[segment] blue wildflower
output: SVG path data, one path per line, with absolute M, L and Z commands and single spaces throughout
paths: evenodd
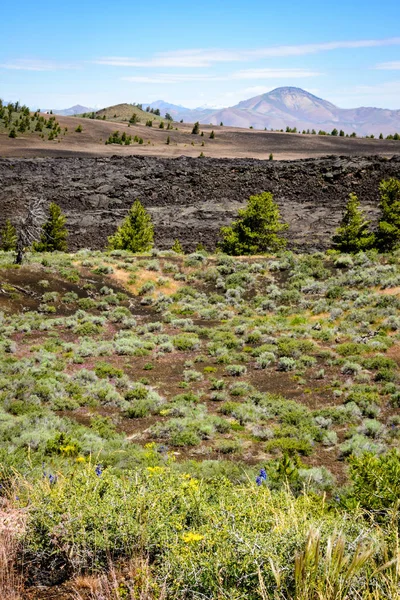
M 49 474 L 48 478 L 49 480 L 50 485 L 54 485 L 55 484 L 57 480 L 57 476 L 55 475 Z
M 103 469 L 102 465 L 96 465 L 95 470 L 96 475 L 99 477 L 103 476 L 102 475 Z
M 262 480 L 267 481 L 267 474 L 265 469 L 260 469 L 260 471 L 259 476 Z
M 260 470 L 259 474 L 256 478 L 256 483 L 259 487 L 264 482 L 266 483 L 268 478 L 266 470 L 263 468 L 261 469 Z

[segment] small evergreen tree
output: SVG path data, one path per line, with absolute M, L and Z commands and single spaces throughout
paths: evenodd
M 274 202 L 272 193 L 264 192 L 258 195 L 250 196 L 246 208 L 239 210 L 238 215 L 238 220 L 233 222 L 231 226 L 221 227 L 221 233 L 223 239 L 219 246 L 222 251 L 228 254 L 235 255 L 248 255 L 278 250 L 286 246 L 286 240 L 278 235 L 279 233 L 287 229 L 288 225 L 281 222 L 279 209 L 276 203 Z
M 340 225 L 333 238 L 333 244 L 334 248 L 342 252 L 349 253 L 357 253 L 372 247 L 374 243 L 375 237 L 373 233 L 369 230 L 369 221 L 365 220 L 362 212 L 359 208 L 360 204 L 356 194 L 350 194 L 348 202 Z
M 131 117 L 129 121 L 130 124 L 134 125 L 138 123 L 139 121 L 139 119 L 137 113 L 134 112 Z
M 114 235 L 108 238 L 109 245 L 109 249 L 117 249 L 128 250 L 134 253 L 142 253 L 148 251 L 153 247 L 154 231 L 151 217 L 139 200 L 136 200 L 130 210 L 128 214 Z
M 214 130 L 212 130 L 209 137 L 211 139 L 215 139 L 215 135 Z
M 381 182 L 380 187 L 381 200 L 379 206 L 381 210 L 381 217 L 378 224 L 377 241 L 378 249 L 382 252 L 389 252 L 397 248 L 400 244 L 400 180 L 393 178 Z
M 274 157 L 273 158 L 273 154 L 272 151 L 269 155 L 269 161 L 273 161 Z
M 199 134 L 200 130 L 199 122 L 196 122 L 194 125 L 191 133 L 196 135 Z
M 42 252 L 65 251 L 67 248 L 67 244 L 66 240 L 68 233 L 65 225 L 66 219 L 59 206 L 55 203 L 51 203 L 49 207 L 49 216 L 47 220 L 43 225 L 40 240 L 33 244 L 33 249 L 38 252 Z
M 171 248 L 171 250 L 178 254 L 184 254 L 184 251 L 178 239 L 175 239 L 174 243 Z
M 15 228 L 7 218 L 4 228 L 1 232 L 1 242 L 0 249 L 4 251 L 16 251 L 17 247 L 17 233 Z

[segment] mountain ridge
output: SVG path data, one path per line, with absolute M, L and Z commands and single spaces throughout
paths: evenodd
M 219 109 L 200 107 L 192 109 L 162 100 L 158 100 L 148 104 L 143 103 L 143 107 L 148 106 L 153 109 L 159 109 L 163 117 L 167 112 L 177 121 L 192 123 L 198 121 L 202 124 L 218 125 L 222 123 L 226 126 L 273 130 L 284 130 L 288 127 L 303 131 L 322 130 L 329 134 L 333 129 L 342 130 L 347 134 L 355 134 L 364 136 L 372 134 L 378 136 L 381 132 L 384 136 L 400 132 L 400 110 L 395 110 L 372 107 L 341 108 L 332 103 L 298 87 L 288 86 L 273 89 L 269 92 L 244 100 L 233 106 Z M 92 112 L 93 109 L 77 105 L 68 109 L 60 110 L 53 110 L 53 113 L 66 116 Z M 104 112 L 106 108 L 96 113 Z
M 244 100 L 233 106 L 216 110 L 209 110 L 190 109 L 176 105 L 170 105 L 175 111 L 174 118 L 179 121 L 182 117 L 187 122 L 198 121 L 203 124 L 210 124 L 217 125 L 221 122 L 228 126 L 263 129 L 285 130 L 287 126 L 301 130 L 325 130 L 328 134 L 334 129 L 343 129 L 347 134 L 355 133 L 359 135 L 388 135 L 400 130 L 400 110 L 383 109 L 374 107 L 362 107 L 347 109 L 340 108 L 330 102 L 300 88 L 291 86 L 274 88 L 269 92 Z M 164 101 L 149 104 L 151 108 L 159 108 Z

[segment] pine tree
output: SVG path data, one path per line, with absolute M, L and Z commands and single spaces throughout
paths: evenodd
M 277 250 L 286 247 L 286 240 L 278 235 L 279 233 L 287 229 L 288 225 L 281 222 L 279 208 L 273 199 L 273 195 L 267 191 L 260 194 L 250 197 L 246 208 L 239 210 L 238 215 L 238 220 L 233 222 L 231 226 L 221 228 L 221 233 L 223 239 L 219 246 L 222 251 L 232 255 L 248 255 Z
M 199 134 L 200 131 L 199 122 L 196 122 L 194 125 L 191 133 L 195 135 Z
M 350 194 L 348 202 L 340 225 L 333 238 L 333 245 L 335 249 L 345 253 L 357 253 L 372 247 L 375 240 L 375 236 L 369 229 L 369 221 L 365 220 L 362 212 L 359 207 L 360 203 L 355 194 Z
M 184 254 L 184 251 L 178 239 L 175 239 L 174 243 L 171 248 L 171 250 L 178 254 Z
M 60 207 L 55 203 L 51 203 L 49 207 L 49 216 L 47 220 L 43 225 L 42 230 L 41 237 L 39 241 L 33 244 L 33 249 L 38 252 L 44 252 L 65 251 L 67 248 L 67 244 L 66 240 L 68 233 L 65 225 L 66 219 L 65 215 L 62 212 Z
M 209 137 L 211 139 L 215 139 L 215 135 L 214 130 L 212 130 Z
M 379 206 L 381 210 L 381 217 L 378 224 L 377 239 L 377 247 L 382 252 L 389 252 L 397 248 L 400 244 L 400 180 L 393 178 L 381 182 L 380 187 L 381 200 Z
M 109 245 L 109 249 L 117 249 L 128 250 L 134 253 L 142 253 L 148 251 L 153 247 L 154 231 L 151 217 L 142 205 L 139 200 L 136 200 L 130 210 L 128 214 L 114 235 L 108 238 Z
M 1 232 L 1 242 L 0 249 L 4 251 L 15 251 L 17 248 L 17 233 L 15 228 L 7 218 L 4 228 Z

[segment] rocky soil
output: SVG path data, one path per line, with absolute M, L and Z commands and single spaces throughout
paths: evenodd
M 128 157 L 0 159 L 0 228 L 8 217 L 16 224 L 23 217 L 25 205 L 33 198 L 42 198 L 59 203 L 67 215 L 69 234 L 69 249 L 74 250 L 84 247 L 99 249 L 103 247 L 135 199 L 139 198 L 152 215 L 155 225 L 157 247 L 164 249 L 171 246 L 175 238 L 179 239 L 186 250 L 193 250 L 200 241 L 210 249 L 215 247 L 220 227 L 231 221 L 250 195 L 271 190 L 280 207 L 283 218 L 291 225 L 287 234 L 290 247 L 302 250 L 324 249 L 329 247 L 331 237 L 340 220 L 349 192 L 357 194 L 369 218 L 375 223 L 379 212 L 379 181 L 389 177 L 400 177 L 400 154 L 389 159 L 377 156 L 365 157 L 330 157 L 292 161 L 264 161 L 249 159 L 178 158 L 174 159 L 132 156 Z

